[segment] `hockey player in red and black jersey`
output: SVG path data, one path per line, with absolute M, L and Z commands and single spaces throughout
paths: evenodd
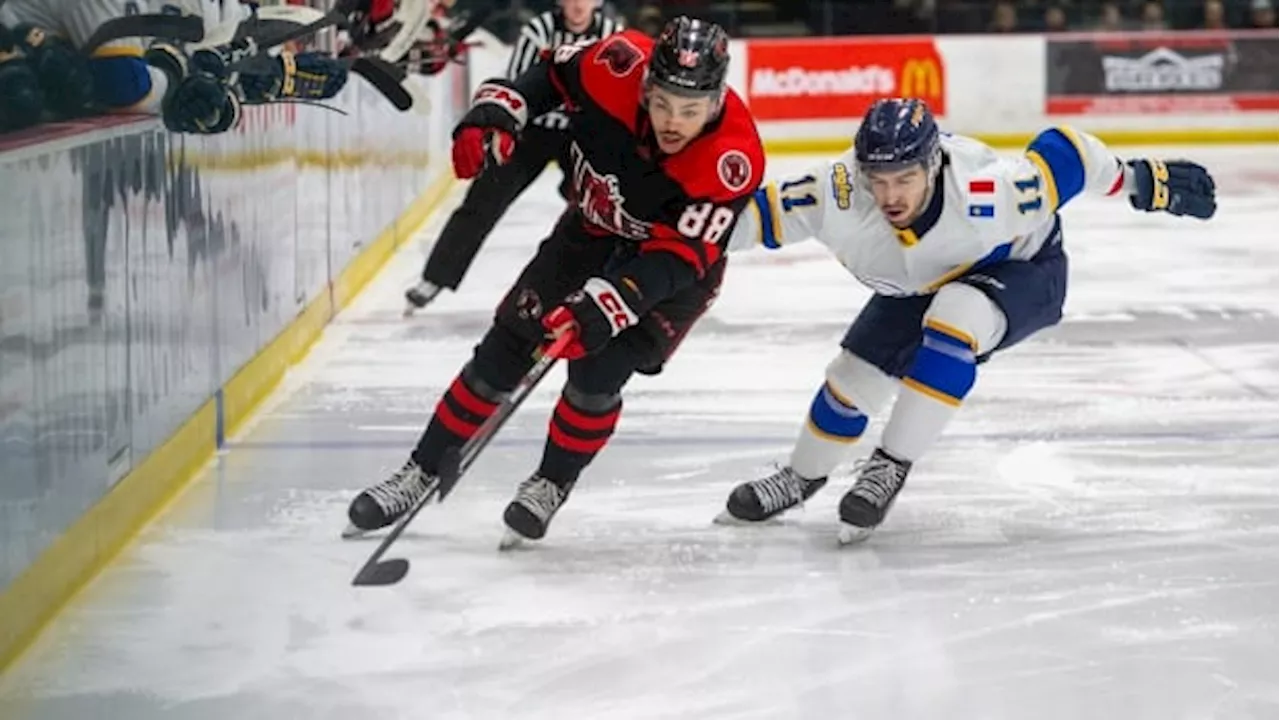
M 469 439 L 534 364 L 535 353 L 568 332 L 568 378 L 552 416 L 540 466 L 520 487 L 503 515 L 513 538 L 540 539 L 586 466 L 609 441 L 622 409 L 621 390 L 634 373 L 656 374 L 716 296 L 725 267 L 724 241 L 764 174 L 764 154 L 755 124 L 741 98 L 724 84 L 729 61 L 727 36 L 716 24 L 682 17 L 669 22 L 656 40 L 631 30 L 585 45 L 565 45 L 513 81 L 493 80 L 479 86 L 472 107 L 454 131 L 453 163 L 459 177 L 474 177 L 486 163 L 509 159 L 528 120 L 563 104 L 570 119 L 573 188 L 569 206 L 498 307 L 494 323 L 437 405 L 433 416 L 406 464 L 385 481 L 360 493 L 349 506 L 350 534 L 392 524 L 437 484 L 441 455 Z

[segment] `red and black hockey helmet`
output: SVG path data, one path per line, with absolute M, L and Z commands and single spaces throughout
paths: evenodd
M 721 26 L 708 21 L 681 16 L 668 21 L 657 39 L 650 59 L 648 79 L 650 83 L 676 94 L 688 96 L 705 96 L 722 92 L 729 63 L 728 38 Z

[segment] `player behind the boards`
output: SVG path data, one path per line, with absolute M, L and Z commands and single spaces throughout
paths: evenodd
M 124 0 L 0 0 L 0 105 L 0 130 L 15 129 L 44 119 L 63 120 L 111 111 L 134 112 L 155 112 L 165 88 L 165 78 L 159 71 L 148 67 L 142 57 L 142 46 L 134 40 L 117 40 L 96 49 L 90 58 L 80 50 L 103 22 L 125 15 L 130 3 Z
M 469 439 L 534 364 L 534 351 L 569 333 L 568 380 L 552 414 L 540 467 L 520 487 L 503 515 L 512 539 L 541 538 L 581 473 L 612 436 L 622 408 L 621 390 L 634 373 L 656 374 L 715 297 L 725 266 L 724 251 L 731 227 L 762 178 L 765 160 L 756 127 L 741 98 L 724 84 L 729 60 L 727 35 L 713 23 L 681 17 L 669 22 L 657 40 L 630 30 L 585 46 L 568 44 L 512 81 L 496 79 L 479 86 L 473 106 L 454 131 L 453 162 L 460 178 L 474 177 L 488 159 L 500 163 L 509 159 L 527 121 L 563 104 L 569 109 L 573 183 L 570 205 L 497 308 L 495 321 L 442 399 L 409 460 L 387 480 L 360 493 L 348 508 L 354 532 L 387 526 L 435 487 L 442 454 Z
M 897 395 L 881 440 L 838 505 L 843 543 L 864 538 L 881 523 L 904 484 L 911 466 L 933 445 L 975 384 L 979 362 L 1060 321 L 1069 276 L 1058 209 L 1083 191 L 1127 199 L 1134 209 L 1209 218 L 1216 210 L 1213 180 L 1203 167 L 1187 161 L 1119 160 L 1095 136 L 1067 127 L 1047 129 L 1034 138 L 1020 157 L 1000 157 L 989 146 L 965 137 L 940 133 L 926 104 L 918 99 L 880 100 L 869 109 L 849 151 L 798 176 L 767 184 L 755 193 L 752 208 L 734 230 L 730 245 L 734 250 L 763 245 L 770 249 L 816 237 L 874 294 L 851 325 L 816 394 L 788 464 L 773 475 L 737 486 L 729 496 L 722 520 L 764 521 L 812 497 L 867 428 L 868 421 Z

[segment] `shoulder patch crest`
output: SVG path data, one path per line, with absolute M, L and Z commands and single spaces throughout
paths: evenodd
M 727 189 L 736 192 L 746 189 L 754 174 L 751 162 L 747 155 L 739 150 L 734 149 L 723 152 L 718 161 L 718 171 L 720 179 Z

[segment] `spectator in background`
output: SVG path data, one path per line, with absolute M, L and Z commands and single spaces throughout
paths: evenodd
M 1277 16 L 1273 4 L 1273 0 L 1252 0 L 1251 5 L 1249 22 L 1249 26 L 1256 29 L 1263 28 L 1277 28 Z
M 989 31 L 996 33 L 1008 33 L 1017 32 L 1018 26 L 1017 9 L 1013 2 L 1006 0 L 1001 0 L 995 4 Z
M 635 14 L 634 21 L 631 26 L 651 37 L 656 38 L 664 26 L 664 20 L 661 8 L 655 4 L 647 3 L 638 8 Z
M 1163 4 L 1157 0 L 1149 0 L 1143 4 L 1141 16 L 1142 20 L 1142 30 L 1149 31 L 1161 31 L 1167 29 Z
M 885 32 L 897 34 L 925 34 L 933 31 L 933 5 L 931 0 L 892 0 L 892 4 L 885 17 Z
M 1101 7 L 1101 12 L 1099 21 L 1095 29 L 1102 32 L 1118 32 L 1125 29 L 1125 21 L 1119 3 L 1113 2 L 1104 2 Z
M 983 17 L 974 11 L 972 7 L 962 0 L 937 0 L 934 11 L 937 32 L 948 33 L 975 33 L 984 31 Z
M 1225 9 L 1221 0 L 1205 0 L 1202 7 L 1203 15 L 1203 19 L 1201 25 L 1202 29 L 1217 30 L 1222 30 L 1227 29 L 1227 24 L 1225 20 Z
M 1044 15 L 1044 28 L 1045 32 L 1050 33 L 1064 32 L 1068 30 L 1068 26 L 1066 13 L 1062 6 L 1057 4 L 1051 4 L 1046 7 Z

